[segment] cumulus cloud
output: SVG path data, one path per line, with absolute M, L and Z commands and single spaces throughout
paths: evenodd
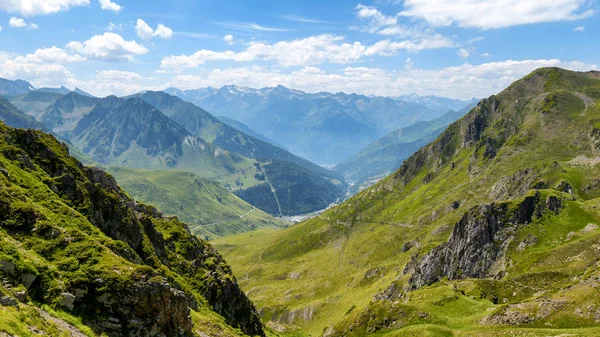
M 38 15 L 45 15 L 67 10 L 72 7 L 89 5 L 89 0 L 2 0 L 0 3 L 0 10 L 2 10 L 11 13 L 16 13 L 26 17 Z
M 137 56 L 148 53 L 148 49 L 134 41 L 126 41 L 118 34 L 110 32 L 106 32 L 102 35 L 97 35 L 84 42 L 73 41 L 67 44 L 67 49 L 72 52 L 81 54 L 89 58 L 111 61 L 131 61 Z
M 369 95 L 396 96 L 409 93 L 416 93 L 422 95 L 437 95 L 465 99 L 476 97 L 482 98 L 497 93 L 505 88 L 511 83 L 540 67 L 560 67 L 573 70 L 584 71 L 598 69 L 598 66 L 579 62 L 568 62 L 552 59 L 550 60 L 533 60 L 492 62 L 478 65 L 464 64 L 460 66 L 426 70 L 410 68 L 398 71 L 391 71 L 387 69 L 362 67 L 347 67 L 337 72 L 329 72 L 313 67 L 307 67 L 287 73 L 279 69 L 254 66 L 223 69 L 201 70 L 199 74 L 183 74 L 175 76 L 165 87 L 171 86 L 183 89 L 225 85 L 234 83 L 251 87 L 261 87 L 281 85 L 310 92 L 328 91 L 333 92 L 343 91 L 348 93 L 355 92 Z
M 380 41 L 372 45 L 364 45 L 360 42 L 346 43 L 344 37 L 328 34 L 324 34 L 291 41 L 282 41 L 272 44 L 268 44 L 264 42 L 254 42 L 249 45 L 246 50 L 240 52 L 226 51 L 221 52 L 203 49 L 191 55 L 169 56 L 162 59 L 161 68 L 177 69 L 197 67 L 209 61 L 233 61 L 237 62 L 264 61 L 274 61 L 283 66 L 298 66 L 313 65 L 327 62 L 332 63 L 343 64 L 356 62 L 365 57 L 381 55 L 392 55 L 401 50 L 414 52 L 426 49 L 434 49 L 454 46 L 455 42 L 438 35 L 416 42 L 410 40 L 393 42 L 389 40 Z
M 456 25 L 467 28 L 494 29 L 526 24 L 562 21 L 570 21 L 588 17 L 595 13 L 589 6 L 590 2 L 586 0 L 561 0 L 551 1 L 529 0 L 506 0 L 502 1 L 490 0 L 475 1 L 471 0 L 404 0 L 404 10 L 399 15 L 423 19 L 433 26 L 443 26 Z
M 234 43 L 233 37 L 230 33 L 229 35 L 227 35 L 223 37 L 223 41 L 230 45 L 233 45 Z
M 43 64 L 46 63 L 63 63 L 80 62 L 85 61 L 85 58 L 77 54 L 69 54 L 64 50 L 60 48 L 54 46 L 49 48 L 42 48 L 37 50 L 32 54 L 28 54 L 24 56 L 19 56 L 15 58 L 15 60 L 24 61 L 22 62 L 31 63 Z
M 459 48 L 457 52 L 457 55 L 463 59 L 470 57 L 470 52 L 469 50 L 464 48 Z
M 121 11 L 122 7 L 119 5 L 115 3 L 110 0 L 99 0 L 100 5 L 102 10 L 107 10 L 115 12 L 117 12 Z
M 162 24 L 158 24 L 156 30 L 153 30 L 146 22 L 141 19 L 138 19 L 136 25 L 136 32 L 139 37 L 144 40 L 149 40 L 153 38 L 153 37 L 157 37 L 165 39 L 169 39 L 173 36 L 173 32 L 170 28 L 165 26 Z
M 173 36 L 173 32 L 170 28 L 165 26 L 162 24 L 158 24 L 157 28 L 154 32 L 154 36 L 156 36 L 160 38 L 167 39 L 171 38 Z
M 9 23 L 10 27 L 17 28 L 25 28 L 35 30 L 33 29 L 38 29 L 39 27 L 36 23 L 26 22 L 23 18 L 12 17 L 9 19 Z
M 17 28 L 22 28 L 27 27 L 27 24 L 24 19 L 15 17 L 11 17 L 9 21 L 9 23 L 10 27 Z
M 23 55 L 11 55 L 3 54 L 0 58 L 0 77 L 15 79 L 23 79 L 31 81 L 36 86 L 52 86 L 63 85 L 73 78 L 73 74 L 63 65 L 67 63 L 78 62 L 86 60 L 79 55 L 70 54 L 60 48 L 54 47 L 35 50 L 35 53 Z

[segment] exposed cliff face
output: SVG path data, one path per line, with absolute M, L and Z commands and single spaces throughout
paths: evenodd
M 264 335 L 256 309 L 240 289 L 226 261 L 207 243 L 192 236 L 186 225 L 173 218 L 166 218 L 153 207 L 137 203 L 122 191 L 111 176 L 98 169 L 85 167 L 69 155 L 67 147 L 50 136 L 37 131 L 13 129 L 0 124 L 0 208 L 0 277 L 5 277 L 28 288 L 24 296 L 38 302 L 58 306 L 79 317 L 97 333 L 105 333 L 111 336 L 194 336 L 202 327 L 194 327 L 190 311 L 206 305 L 224 318 L 227 323 L 250 335 Z
M 477 206 L 468 211 L 455 226 L 451 235 L 447 242 L 435 248 L 421 258 L 408 264 L 405 268 L 405 273 L 413 270 L 409 283 L 413 289 L 434 283 L 445 277 L 451 280 L 465 278 L 502 277 L 504 268 L 493 270 L 492 266 L 503 256 L 505 248 L 510 242 L 518 226 L 525 225 L 531 222 L 533 218 L 540 218 L 546 211 L 559 212 L 561 207 L 561 200 L 555 196 L 548 196 L 545 200 L 541 200 L 541 195 L 538 191 L 535 195 L 526 197 L 516 205 L 510 202 Z M 495 275 L 490 275 L 494 271 Z

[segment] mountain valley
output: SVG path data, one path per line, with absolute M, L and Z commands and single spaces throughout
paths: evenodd
M 312 219 L 284 230 L 242 234 L 216 240 L 215 245 L 231 263 L 242 287 L 257 306 L 264 321 L 301 327 L 311 335 L 340 336 L 388 335 L 393 336 L 512 336 L 516 334 L 535 336 L 561 335 L 594 336 L 599 334 L 600 251 L 598 166 L 597 123 L 600 117 L 600 74 L 596 72 L 578 73 L 555 68 L 539 69 L 498 94 L 483 100 L 464 117 L 451 125 L 434 140 L 407 159 L 395 173 L 336 207 Z
M 338 173 L 324 169 L 264 139 L 248 135 L 198 107 L 166 93 L 147 91 L 132 96 L 100 98 L 34 90 L 0 100 L 0 119 L 10 125 L 53 132 L 66 142 L 39 131 L 16 129 L 0 124 L 0 240 L 0 300 L 7 313 L 0 329 L 12 335 L 30 335 L 22 320 L 52 336 L 76 332 L 84 335 L 223 336 L 255 335 L 282 336 L 539 336 L 597 336 L 600 332 L 600 247 L 600 194 L 599 169 L 600 73 L 582 73 L 542 67 L 501 92 L 459 111 L 449 111 L 392 131 L 335 168 Z M 272 216 L 311 213 L 334 202 L 339 204 L 294 225 Z M 360 184 L 381 180 L 344 201 L 346 185 L 341 175 Z M 94 166 L 84 167 L 71 153 Z M 161 307 L 147 300 L 162 297 Z

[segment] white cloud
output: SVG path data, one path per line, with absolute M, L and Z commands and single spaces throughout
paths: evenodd
M 436 33 L 431 29 L 422 25 L 412 25 L 410 26 L 398 24 L 399 15 L 389 16 L 385 15 L 376 8 L 359 4 L 356 8 L 356 17 L 363 22 L 367 22 L 364 26 L 352 27 L 354 29 L 365 32 L 388 36 L 398 36 L 406 38 L 425 38 Z
M 85 59 L 78 55 L 72 55 L 57 47 L 37 49 L 33 54 L 19 55 L 11 55 L 3 54 L 0 58 L 0 77 L 15 79 L 22 79 L 31 81 L 34 86 L 58 86 L 67 83 L 74 75 L 62 64 L 73 62 L 79 62 Z
M 38 15 L 46 15 L 70 9 L 72 7 L 89 5 L 89 0 L 2 0 L 0 3 L 0 10 L 2 10 L 11 13 L 16 13 L 26 17 Z
M 25 28 L 34 30 L 40 28 L 37 24 L 29 22 L 29 23 L 24 20 L 25 19 L 15 17 L 11 17 L 9 21 L 9 23 L 10 27 L 17 28 Z
M 282 18 L 288 20 L 303 23 L 325 24 L 329 24 L 333 23 L 331 21 L 327 21 L 316 19 L 308 18 L 300 16 L 294 15 L 283 15 Z
M 131 81 L 135 80 L 142 79 L 142 76 L 137 73 L 133 72 L 117 70 L 103 70 L 96 73 L 96 79 L 103 80 L 116 80 Z
M 585 28 L 584 26 L 579 26 L 575 28 L 574 27 L 573 32 L 583 32 Z
M 138 36 L 139 37 L 144 40 L 148 40 L 152 39 L 153 35 L 154 32 L 152 28 L 141 19 L 138 19 L 136 25 L 136 32 Z
M 492 55 L 490 54 L 486 52 L 487 53 L 482 53 L 481 56 L 484 57 L 489 57 Z
M 131 61 L 136 56 L 142 55 L 147 53 L 148 49 L 134 41 L 126 41 L 119 34 L 108 32 L 106 32 L 102 35 L 97 35 L 82 43 L 77 41 L 69 42 L 66 47 L 69 51 L 79 53 L 93 59 L 97 59 L 111 61 Z
M 551 1 L 529 0 L 483 0 L 479 1 L 467 0 L 404 0 L 404 10 L 399 14 L 403 16 L 421 18 L 434 26 L 447 26 L 455 24 L 461 27 L 470 28 L 490 29 L 545 22 L 570 21 L 592 16 L 594 11 L 589 8 L 589 0 L 559 0 Z
M 371 45 L 364 45 L 359 42 L 348 43 L 344 42 L 344 37 L 328 34 L 324 34 L 291 41 L 282 41 L 272 44 L 268 44 L 264 42 L 251 42 L 246 50 L 240 52 L 228 51 L 221 52 L 203 49 L 191 55 L 170 56 L 164 57 L 161 63 L 162 68 L 176 69 L 197 67 L 209 61 L 221 61 L 225 60 L 239 62 L 262 61 L 274 61 L 283 66 L 301 66 L 318 64 L 327 62 L 331 63 L 344 64 L 356 62 L 365 57 L 370 57 L 380 55 L 386 56 L 394 54 L 401 50 L 413 52 L 428 49 L 451 47 L 455 45 L 454 41 L 449 40 L 439 35 L 419 41 L 405 41 L 393 42 L 389 40 L 383 40 Z
M 117 12 L 121 11 L 122 7 L 119 5 L 115 3 L 110 0 L 98 0 L 100 4 L 102 10 L 107 10 L 115 12 Z
M 483 41 L 484 40 L 486 39 L 483 37 L 476 37 L 474 38 L 473 38 L 467 41 L 467 44 L 471 44 Z
M 229 35 L 227 35 L 223 37 L 223 41 L 230 45 L 233 45 L 234 43 L 233 37 L 230 33 Z
M 63 63 L 80 62 L 85 61 L 85 58 L 79 55 L 75 54 L 70 54 L 60 48 L 54 46 L 49 48 L 43 48 L 36 50 L 34 54 L 28 54 L 24 56 L 19 56 L 15 58 L 16 61 L 27 63 L 48 64 L 51 63 Z
M 17 28 L 22 28 L 27 27 L 27 24 L 24 19 L 21 18 L 11 17 L 9 21 L 9 23 L 10 27 Z
M 154 32 L 154 36 L 158 36 L 159 38 L 168 39 L 172 37 L 173 36 L 173 32 L 170 28 L 165 26 L 162 24 L 158 24 L 157 28 Z
M 281 84 L 285 86 L 311 92 L 327 91 L 332 92 L 344 91 L 348 93 L 355 92 L 369 95 L 396 96 L 409 93 L 416 93 L 422 95 L 437 95 L 465 99 L 476 97 L 482 98 L 499 92 L 516 80 L 541 67 L 560 67 L 573 70 L 586 71 L 599 69 L 597 65 L 586 64 L 579 62 L 566 62 L 554 60 L 533 60 L 492 62 L 478 65 L 465 64 L 460 66 L 437 69 L 407 69 L 399 71 L 391 71 L 387 69 L 360 67 L 347 67 L 337 72 L 329 72 L 313 67 L 307 67 L 287 73 L 275 68 L 271 69 L 257 66 L 224 69 L 200 70 L 199 74 L 182 74 L 175 77 L 163 87 L 171 86 L 186 89 L 210 86 L 220 86 L 234 83 L 251 87 L 271 87 Z
M 463 59 L 470 57 L 470 51 L 464 48 L 459 48 L 457 52 L 457 55 Z
M 153 30 L 146 22 L 141 19 L 138 19 L 136 25 L 136 32 L 139 37 L 144 40 L 149 40 L 156 36 L 160 38 L 167 39 L 171 38 L 173 36 L 173 32 L 170 28 L 165 26 L 162 24 L 158 24 L 157 29 Z
M 367 6 L 360 4 L 356 6 L 357 13 L 357 17 L 363 19 L 369 19 L 372 23 L 375 28 L 378 28 L 384 26 L 388 26 L 397 24 L 397 16 L 387 16 L 382 13 L 374 7 Z
M 0 24 L 0 32 L 2 32 L 2 26 Z
M 120 31 L 123 29 L 124 25 L 120 23 L 118 24 L 112 23 L 114 22 L 109 22 L 105 29 L 107 31 L 111 32 L 116 31 Z
M 289 29 L 280 28 L 264 26 L 255 23 L 235 22 L 217 22 L 218 25 L 229 28 L 247 32 L 263 31 L 270 32 L 279 32 L 292 31 Z

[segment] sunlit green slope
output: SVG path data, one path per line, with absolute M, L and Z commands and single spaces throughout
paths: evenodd
M 232 264 L 243 288 L 258 307 L 263 319 L 301 326 L 312 335 L 343 336 L 383 335 L 398 336 L 555 336 L 559 335 L 590 336 L 600 335 L 600 165 L 600 72 L 579 73 L 550 68 L 537 70 L 496 95 L 484 100 L 466 116 L 446 129 L 437 139 L 414 154 L 394 174 L 342 204 L 311 220 L 282 231 L 245 234 L 219 240 L 216 245 Z
M 192 232 L 202 237 L 211 238 L 266 228 L 272 229 L 285 227 L 289 224 L 282 220 L 277 219 L 244 201 L 228 191 L 215 182 L 197 176 L 191 173 L 182 171 L 156 171 L 115 167 L 109 167 L 108 171 L 116 178 L 119 185 L 135 198 L 149 204 L 155 205 L 162 210 L 165 214 L 176 215 L 182 220 L 188 223 Z

